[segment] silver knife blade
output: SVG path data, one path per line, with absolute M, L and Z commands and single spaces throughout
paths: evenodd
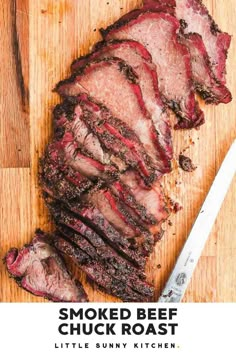
M 236 171 L 236 140 L 234 140 L 217 174 L 205 200 L 197 217 L 189 235 L 179 256 L 172 272 L 158 301 L 159 302 L 181 302 L 190 280 L 204 247 L 225 197 Z

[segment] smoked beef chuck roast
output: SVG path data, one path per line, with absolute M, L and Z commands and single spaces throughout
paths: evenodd
M 108 243 L 115 249 L 124 257 L 137 266 L 143 269 L 145 265 L 145 260 L 144 255 L 140 253 L 130 240 L 122 233 L 118 232 L 108 221 L 100 210 L 90 202 L 85 204 L 85 202 L 81 206 L 81 201 L 74 199 L 70 201 L 66 201 L 57 199 L 52 190 L 50 194 L 46 193 L 44 196 L 48 207 L 51 212 L 53 218 L 59 223 L 57 215 L 60 215 L 60 223 L 63 223 L 69 227 L 76 228 L 76 223 L 81 221 L 96 232 Z M 54 209 L 55 202 L 56 202 L 68 211 L 72 212 L 71 216 L 73 216 L 73 219 L 68 219 L 68 216 L 62 219 L 62 214 L 55 213 L 55 207 Z M 72 224 L 66 224 L 72 220 Z
M 55 235 L 55 245 L 58 250 L 68 256 L 86 273 L 88 277 L 96 283 L 100 289 L 111 295 L 116 296 L 126 302 L 145 302 L 150 301 L 153 295 L 153 288 L 149 284 L 145 283 L 143 285 L 143 290 L 145 290 L 145 294 L 142 293 L 135 290 L 129 286 L 127 280 L 123 281 L 118 279 L 107 272 L 103 264 L 97 260 L 90 256 L 75 244 L 68 240 L 62 237 L 60 233 Z
M 194 83 L 195 88 L 197 92 L 204 99 L 207 104 L 211 104 L 228 103 L 232 100 L 231 94 L 227 87 L 218 80 L 213 72 L 211 63 L 201 36 L 196 33 L 191 33 L 184 35 L 184 34 L 179 37 L 180 42 L 186 46 L 189 50 L 191 57 L 192 71 L 192 75 Z
M 168 13 L 172 15 L 176 15 L 181 25 L 179 29 L 178 38 L 179 42 L 185 45 L 189 50 L 191 58 L 192 77 L 194 82 L 195 89 L 206 102 L 215 104 L 224 103 L 229 103 L 232 99 L 231 93 L 225 85 L 226 61 L 228 49 L 231 41 L 231 36 L 221 31 L 214 21 L 201 1 L 197 0 L 182 1 L 168 0 L 164 1 L 158 0 L 145 0 L 143 8 L 134 10 L 122 17 L 119 21 L 127 21 L 135 18 L 140 14 L 148 10 L 154 12 L 161 12 Z M 219 75 L 214 71 L 218 71 L 217 66 L 222 69 Z M 209 57 L 212 51 L 213 58 Z M 213 45 L 213 51 L 209 48 Z M 190 26 L 187 25 L 190 21 Z M 214 50 L 217 47 L 216 53 Z M 218 63 L 216 67 L 215 63 Z
M 119 157 L 114 155 L 111 150 L 105 151 L 100 142 L 98 138 L 93 132 L 87 125 L 82 118 L 83 112 L 81 107 L 76 99 L 72 99 L 68 100 L 65 100 L 62 104 L 58 104 L 53 111 L 53 115 L 54 135 L 57 140 L 60 140 L 64 136 L 66 132 L 70 132 L 73 136 L 73 139 L 79 144 L 87 150 L 93 158 L 103 164 L 111 165 L 116 166 L 119 171 L 123 171 L 127 168 L 125 164 Z
M 91 155 L 101 163 L 110 165 L 111 164 L 115 165 L 120 172 L 125 171 L 127 167 L 131 167 L 137 170 L 147 184 L 151 184 L 156 177 L 155 169 L 151 159 L 145 150 L 139 139 L 132 129 L 125 123 L 119 119 L 112 116 L 110 111 L 104 106 L 85 94 L 83 94 L 69 100 L 74 102 L 74 112 L 73 119 L 66 119 L 66 113 L 55 120 L 55 131 L 57 136 L 62 137 L 65 133 L 69 131 L 74 135 L 74 139 L 87 149 Z
M 56 91 L 63 97 L 72 96 L 76 96 L 82 93 L 87 93 L 98 101 L 102 102 L 111 112 L 113 116 L 119 119 L 129 126 L 134 132 L 140 140 L 160 175 L 163 167 L 159 159 L 158 146 L 159 148 L 158 133 L 143 100 L 142 93 L 137 75 L 134 71 L 125 61 L 115 57 L 110 57 L 91 61 L 68 79 L 60 82 L 56 87 Z
M 176 10 L 176 16 L 184 25 L 184 34 L 192 33 L 196 33 L 201 35 L 203 41 L 209 57 L 210 61 L 211 68 L 217 80 L 219 80 L 222 84 L 226 84 L 226 64 L 227 54 L 231 41 L 231 36 L 227 33 L 221 31 L 218 26 L 212 18 L 209 13 L 207 9 L 204 5 L 201 0 L 175 0 Z
M 103 187 L 108 181 L 110 192 L 106 192 L 106 197 L 114 206 L 124 204 L 127 211 L 127 215 L 132 214 L 132 219 L 137 220 L 138 224 L 142 222 L 148 226 L 153 226 L 151 232 L 156 234 L 156 224 L 160 230 L 160 223 L 168 217 L 168 212 L 166 208 L 166 201 L 159 182 L 155 182 L 151 188 L 145 185 L 142 180 L 135 170 L 129 169 L 119 175 L 110 173 L 110 180 L 95 179 L 94 172 L 89 175 L 88 170 L 85 178 L 79 171 L 83 172 L 78 163 L 77 170 L 73 172 L 72 167 L 66 168 L 66 166 L 71 165 L 71 160 L 64 156 L 63 149 L 59 143 L 60 151 L 57 150 L 58 144 L 53 142 L 47 148 L 45 156 L 41 163 L 41 177 L 43 189 L 47 192 L 50 188 L 52 182 L 55 183 L 56 179 L 52 177 L 54 174 L 58 175 L 58 170 L 54 166 L 59 166 L 60 170 L 61 182 L 52 187 L 57 190 L 58 197 L 65 195 L 67 190 L 72 192 L 72 197 L 79 197 L 83 192 L 88 191 L 92 186 Z M 81 138 L 81 130 L 74 129 L 74 138 L 76 140 L 79 132 Z M 79 181 L 83 181 L 83 187 L 81 191 L 76 180 L 77 176 Z M 75 126 L 74 120 L 66 122 L 68 131 L 70 125 Z M 132 143 L 133 134 L 129 133 L 126 139 Z M 101 124 L 99 116 L 97 120 L 100 128 Z M 76 188 L 73 194 L 73 184 L 75 184 Z M 113 118 L 111 117 L 109 121 L 112 125 Z M 98 154 L 104 156 L 104 151 Z M 91 145 L 90 154 L 94 146 Z M 120 199 L 114 203 L 116 197 Z M 60 135 L 60 140 L 63 140 L 63 136 Z M 96 112 L 100 112 L 99 106 Z M 85 121 L 89 120 L 85 115 Z M 64 172 L 64 178 L 61 176 Z M 78 115 L 75 114 L 76 120 Z M 108 163 L 107 170 L 110 166 Z M 81 125 L 79 119 L 79 127 Z M 71 181 L 71 185 L 67 184 Z M 75 112 L 78 110 L 75 107 Z M 99 150 L 102 150 L 101 145 Z M 76 166 L 73 163 L 73 168 Z M 136 144 L 134 140 L 133 145 Z M 135 149 L 138 150 L 139 146 Z M 95 183 L 93 185 L 91 181 Z M 156 211 L 154 206 L 156 206 Z M 86 136 L 85 134 L 84 141 Z
M 119 281 L 126 284 L 128 288 L 132 289 L 134 291 L 139 293 L 144 296 L 148 295 L 150 297 L 152 294 L 153 290 L 151 286 L 145 282 L 145 278 L 140 276 L 134 266 L 115 253 L 113 249 L 108 247 L 106 244 L 101 242 L 101 241 L 94 232 L 86 232 L 81 235 L 64 227 L 59 227 L 58 230 L 63 236 L 65 240 L 69 241 L 77 248 L 83 251 L 99 264 L 101 268 L 103 268 L 105 273 L 111 276 L 114 280 Z M 91 277 L 88 271 L 87 275 L 90 279 Z M 105 284 L 103 284 L 103 288 L 107 288 Z M 98 280 L 97 285 L 101 285 Z M 86 240 L 86 235 L 88 237 Z
M 200 126 L 205 120 L 195 98 L 195 92 L 199 93 L 207 103 L 227 103 L 233 98 L 225 85 L 225 64 L 231 37 L 219 29 L 200 0 L 144 0 L 143 7 L 129 12 L 105 30 L 101 30 L 104 40 L 96 44 L 90 54 L 75 60 L 72 64 L 72 76 L 56 85 L 56 91 L 63 97 L 63 102 L 55 107 L 53 114 L 54 137 L 47 147 L 40 163 L 40 180 L 45 200 L 56 226 L 56 231 L 50 236 L 38 230 L 32 242 L 21 249 L 11 248 L 5 258 L 8 271 L 20 286 L 36 295 L 43 296 L 53 301 L 88 301 L 82 285 L 71 277 L 60 254 L 65 254 L 70 259 L 102 290 L 125 301 L 145 302 L 153 300 L 154 287 L 146 282 L 145 267 L 147 258 L 162 235 L 162 224 L 168 217 L 171 210 L 169 200 L 163 192 L 160 180 L 163 174 L 170 172 L 173 153 L 168 105 L 178 116 L 177 128 L 192 128 Z
M 59 302 L 85 302 L 89 300 L 81 284 L 78 280 L 73 279 L 68 271 L 61 255 L 54 246 L 53 241 L 53 237 L 46 234 L 40 230 L 36 230 L 35 236 L 30 244 L 25 245 L 22 249 L 12 248 L 9 250 L 5 257 L 5 261 L 7 269 L 11 277 L 15 279 L 19 286 L 35 295 L 44 297 L 52 301 Z
M 157 138 L 159 159 L 162 164 L 160 167 L 162 172 L 165 173 L 170 172 L 171 168 L 171 162 L 173 155 L 173 151 L 171 137 L 171 132 L 168 111 L 162 100 L 158 87 L 158 80 L 155 66 L 152 62 L 151 56 L 144 46 L 143 46 L 138 42 L 129 40 L 125 41 L 113 40 L 114 41 L 102 42 L 97 43 L 93 51 L 89 55 L 79 58 L 73 62 L 71 68 L 74 73 L 85 65 L 91 60 L 112 57 L 118 57 L 126 61 L 138 75 L 140 87 L 145 104 L 151 116 L 153 122 L 158 133 Z
M 208 103 L 218 104 L 221 103 L 229 103 L 232 99 L 231 93 L 225 85 L 225 68 L 227 53 L 230 44 L 231 38 L 227 33 L 222 33 L 209 14 L 205 6 L 198 0 L 181 1 L 171 0 L 164 1 L 152 0 L 146 0 L 143 7 L 153 11 L 158 11 L 167 12 L 173 15 L 176 15 L 181 25 L 179 33 L 179 41 L 186 46 L 189 50 L 191 58 L 192 76 L 195 88 L 199 95 Z M 218 68 L 222 68 L 220 75 L 217 74 Z M 135 11 L 142 12 L 144 8 Z M 209 56 L 213 52 L 213 59 Z M 217 47 L 216 55 L 214 50 Z M 213 51 L 211 50 L 211 46 L 213 46 Z M 188 26 L 188 21 L 191 24 Z
M 201 125 L 204 121 L 204 114 L 200 109 L 198 103 L 195 99 L 192 78 L 191 61 L 190 54 L 187 48 L 178 41 L 177 32 L 180 27 L 179 21 L 173 16 L 168 13 L 147 11 L 141 11 L 130 19 L 121 19 L 106 29 L 102 29 L 101 32 L 105 40 L 118 39 L 132 39 L 138 41 L 145 46 L 150 53 L 153 61 L 157 68 L 158 81 L 159 85 L 159 90 L 165 99 L 167 104 L 171 107 L 176 114 L 179 120 L 175 128 L 192 128 Z

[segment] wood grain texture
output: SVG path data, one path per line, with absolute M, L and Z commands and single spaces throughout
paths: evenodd
M 0 11 L 2 34 L 0 40 L 2 52 L 0 85 L 1 89 L 0 106 L 1 113 L 0 176 L 0 217 L 1 259 L 10 246 L 19 247 L 30 240 L 37 226 L 49 232 L 53 227 L 42 199 L 37 177 L 39 159 L 51 137 L 52 131 L 51 111 L 54 105 L 59 102 L 59 98 L 52 90 L 56 83 L 68 75 L 71 62 L 78 56 L 87 53 L 89 49 L 100 37 L 98 29 L 111 23 L 123 14 L 142 2 L 134 0 L 29 0 L 5 1 Z M 174 132 L 175 158 L 184 149 L 198 167 L 195 172 L 188 174 L 178 169 L 175 162 L 173 172 L 164 179 L 163 183 L 166 191 L 183 205 L 183 210 L 171 217 L 172 225 L 165 225 L 167 230 L 163 239 L 157 246 L 147 265 L 148 280 L 155 285 L 155 301 L 165 283 L 204 199 L 228 148 L 236 135 L 236 109 L 235 100 L 228 105 L 212 106 L 205 107 L 201 101 L 206 117 L 206 124 L 197 131 Z M 184 302 L 236 302 L 236 178 L 231 186 L 188 289 L 184 298 Z M 236 14 L 234 0 L 228 0 L 227 4 L 222 0 L 204 0 L 220 27 L 232 34 L 236 34 Z M 46 301 L 33 296 L 18 288 L 13 280 L 9 279 L 4 266 L 0 264 L 0 301 Z M 82 280 L 91 301 L 119 301 L 114 298 L 96 290 L 95 286 L 87 282 L 85 276 L 75 266 L 70 265 L 72 272 Z M 236 97 L 236 64 L 234 57 L 236 50 L 236 40 L 233 36 L 227 64 L 228 72 L 227 81 L 234 97 Z M 13 36 L 18 39 L 18 50 L 13 49 Z
M 0 45 L 1 50 L 0 55 L 1 64 L 0 69 L 0 112 L 1 116 L 0 123 L 0 167 L 29 167 L 30 163 L 30 148 L 29 116 L 28 112 L 29 108 L 28 101 L 28 79 L 29 75 L 28 60 L 29 25 L 28 16 L 28 0 L 4 0 L 1 2 L 0 15 L 0 24 L 1 28 Z

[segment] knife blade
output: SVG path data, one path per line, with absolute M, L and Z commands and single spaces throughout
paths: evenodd
M 178 258 L 173 270 L 157 302 L 181 302 L 195 268 L 199 259 L 217 216 L 236 171 L 236 141 L 235 139 L 224 159 L 204 202 L 196 219 L 189 235 Z

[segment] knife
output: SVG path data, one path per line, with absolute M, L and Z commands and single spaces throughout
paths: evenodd
M 195 268 L 203 250 L 205 244 L 213 226 L 217 216 L 236 171 L 236 140 L 234 140 L 217 174 L 205 200 L 197 217 L 190 233 L 179 256 L 172 272 L 157 302 L 181 302 Z

